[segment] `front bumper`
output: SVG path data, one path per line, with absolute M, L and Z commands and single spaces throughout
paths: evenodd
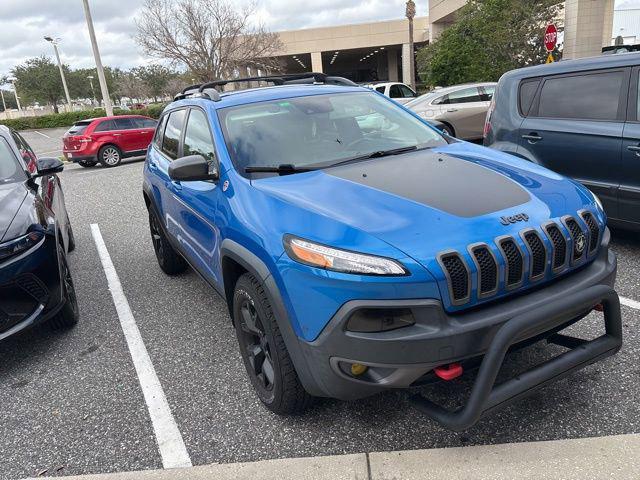
M 56 236 L 48 233 L 40 243 L 23 253 L 0 264 L 0 340 L 28 327 L 46 320 L 56 313 L 63 304 Z
M 388 388 L 405 388 L 416 384 L 436 366 L 483 356 L 495 347 L 494 339 L 503 326 L 524 315 L 531 319 L 526 328 L 517 329 L 506 347 L 534 338 L 548 336 L 585 316 L 612 291 L 614 285 L 617 265 L 615 255 L 608 250 L 609 232 L 604 237 L 599 253 L 594 261 L 571 274 L 541 288 L 456 314 L 447 314 L 439 300 L 429 299 L 407 300 L 356 300 L 348 302 L 341 307 L 317 339 L 312 342 L 297 340 L 310 368 L 301 380 L 313 394 L 348 400 L 361 398 Z M 359 333 L 347 331 L 345 326 L 353 312 L 363 308 L 409 308 L 417 321 L 415 325 L 383 333 Z M 340 366 L 356 363 L 369 366 L 367 373 L 356 378 Z M 599 286 L 601 299 L 586 297 L 580 293 Z

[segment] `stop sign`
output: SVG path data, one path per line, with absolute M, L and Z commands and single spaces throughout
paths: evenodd
M 549 24 L 546 28 L 544 36 L 545 49 L 549 52 L 553 51 L 555 49 L 557 41 L 557 27 L 553 24 Z

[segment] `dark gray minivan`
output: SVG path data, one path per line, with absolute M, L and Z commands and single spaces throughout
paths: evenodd
M 562 62 L 519 69 L 505 73 L 499 82 L 486 119 L 484 145 L 516 155 L 576 179 L 598 195 L 603 204 L 611 224 L 640 230 L 640 90 L 638 86 L 640 73 L 640 53 L 624 53 Z

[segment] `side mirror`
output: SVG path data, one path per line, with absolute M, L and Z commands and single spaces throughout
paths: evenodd
M 63 171 L 64 165 L 62 161 L 57 158 L 53 157 L 41 157 L 36 160 L 36 176 L 40 177 L 42 176 L 59 173 Z
M 197 181 L 216 180 L 219 178 L 219 174 L 216 162 L 213 161 L 209 162 L 201 155 L 190 155 L 178 159 L 170 163 L 168 170 L 169 177 L 175 181 Z

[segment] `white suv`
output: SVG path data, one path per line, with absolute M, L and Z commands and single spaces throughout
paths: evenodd
M 408 86 L 402 83 L 394 82 L 381 82 L 363 85 L 377 91 L 393 99 L 397 102 L 403 104 L 411 100 L 417 96 L 416 92 Z

